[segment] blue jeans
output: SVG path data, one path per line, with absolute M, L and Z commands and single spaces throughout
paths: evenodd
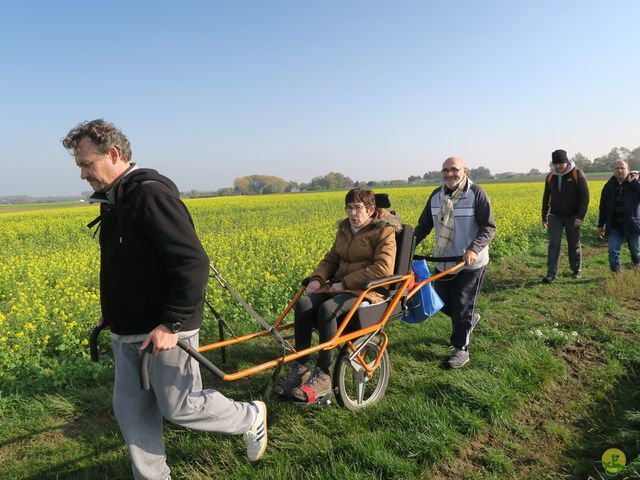
M 620 253 L 622 244 L 625 238 L 624 233 L 616 229 L 610 229 L 607 236 L 610 271 L 619 271 L 621 267 L 621 262 Z M 631 256 L 632 263 L 636 266 L 640 266 L 640 234 L 633 235 L 635 236 L 626 237 Z

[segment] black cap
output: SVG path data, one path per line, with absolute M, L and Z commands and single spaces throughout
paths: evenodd
M 553 164 L 566 163 L 569 161 L 567 156 L 567 152 L 564 150 L 559 149 L 552 152 L 552 162 Z

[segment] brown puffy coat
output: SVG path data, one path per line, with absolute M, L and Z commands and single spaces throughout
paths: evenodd
M 331 249 L 313 272 L 310 278 L 319 280 L 323 285 L 316 293 L 327 293 L 330 287 L 329 281 L 333 283 L 342 282 L 346 292 L 358 295 L 364 290 L 365 285 L 374 280 L 393 275 L 396 252 L 395 232 L 402 230 L 399 221 L 385 210 L 379 209 L 374 215 L 373 221 L 353 235 L 349 220 L 345 219 L 338 223 L 338 229 L 334 243 Z M 366 295 L 366 299 L 372 303 L 378 303 L 386 298 L 385 289 L 381 288 Z

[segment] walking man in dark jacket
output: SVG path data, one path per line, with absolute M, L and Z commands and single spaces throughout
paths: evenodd
M 549 239 L 547 261 L 547 274 L 543 279 L 543 283 L 551 283 L 557 275 L 563 228 L 567 238 L 569 262 L 574 278 L 579 279 L 581 275 L 582 254 L 580 239 L 580 229 L 588 209 L 589 199 L 589 193 L 587 181 L 583 172 L 575 166 L 574 162 L 569 160 L 565 150 L 557 150 L 552 153 L 552 170 L 546 178 L 542 206 L 542 225 L 548 232 Z
M 249 460 L 258 460 L 267 447 L 266 405 L 262 402 L 235 402 L 215 390 L 203 390 L 198 363 L 176 346 L 179 337 L 198 349 L 198 334 L 201 323 L 205 290 L 208 279 L 209 261 L 196 234 L 191 217 L 174 183 L 154 170 L 141 168 L 130 162 L 131 150 L 128 138 L 112 124 L 99 119 L 79 124 L 63 139 L 63 146 L 73 154 L 82 179 L 87 180 L 95 192 L 91 199 L 100 204 L 99 226 L 99 240 L 101 251 L 100 290 L 102 315 L 97 324 L 110 328 L 115 365 L 113 404 L 116 417 L 131 457 L 134 478 L 156 480 L 171 478 L 163 443 L 163 417 L 175 423 L 194 429 L 231 434 L 244 434 Z M 152 343 L 153 349 L 149 369 L 150 391 L 142 391 L 139 380 L 139 365 L 142 351 Z
M 640 266 L 640 185 L 639 176 L 637 171 L 629 173 L 627 161 L 620 160 L 614 163 L 613 175 L 604 186 L 601 195 L 599 211 L 598 230 L 598 238 L 607 238 L 609 254 L 609 264 L 612 272 L 618 272 L 621 267 L 620 253 L 623 240 L 626 238 L 634 267 Z

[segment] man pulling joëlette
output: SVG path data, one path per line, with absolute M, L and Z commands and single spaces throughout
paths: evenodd
M 254 461 L 261 457 L 267 446 L 266 407 L 263 402 L 237 402 L 212 389 L 203 390 L 198 363 L 176 346 L 179 337 L 197 350 L 209 264 L 207 256 L 196 234 L 191 217 L 174 183 L 154 170 L 139 168 L 131 162 L 131 150 L 128 138 L 112 124 L 100 119 L 82 123 L 68 133 L 62 144 L 74 155 L 82 179 L 88 181 L 95 192 L 91 199 L 100 203 L 100 215 L 91 225 L 98 225 L 101 256 L 100 289 L 102 315 L 97 324 L 111 328 L 115 370 L 113 401 L 114 412 L 132 460 L 133 475 L 136 479 L 165 480 L 170 478 L 163 442 L 163 417 L 173 422 L 193 429 L 239 435 L 244 434 L 249 458 Z M 152 342 L 153 352 L 149 366 L 150 391 L 141 390 L 139 379 L 139 365 L 142 352 Z

